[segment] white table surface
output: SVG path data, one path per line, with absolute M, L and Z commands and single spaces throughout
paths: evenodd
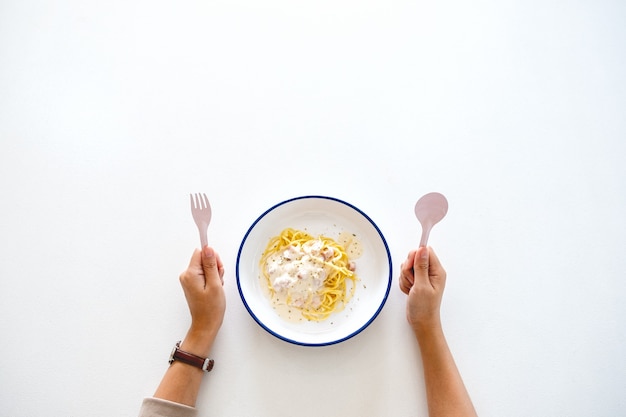
M 426 416 L 426 406 L 420 357 L 404 316 L 405 297 L 396 286 L 399 265 L 420 237 L 412 209 L 418 196 L 440 190 L 450 201 L 449 215 L 434 230 L 430 240 L 449 273 L 442 314 L 447 337 L 480 416 L 614 416 L 624 414 L 626 379 L 626 235 L 626 142 L 626 3 L 617 1 L 276 1 L 4 1 L 0 2 L 0 349 L 0 416 L 136 416 L 142 398 L 152 394 L 165 370 L 169 350 L 188 328 L 188 311 L 177 279 L 199 241 L 188 208 L 188 192 L 207 192 L 215 209 L 208 237 L 226 262 L 227 313 L 212 353 L 217 365 L 200 390 L 200 416 Z M 394 265 L 392 290 L 381 314 L 364 332 L 341 344 L 318 348 L 295 346 L 273 337 L 258 326 L 244 309 L 235 284 L 235 261 L 240 242 L 254 219 L 274 203 L 310 193 L 336 197 L 360 207 L 377 223 L 389 243 Z

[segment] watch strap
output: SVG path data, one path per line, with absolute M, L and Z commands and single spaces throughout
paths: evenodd
M 176 360 L 201 369 L 206 372 L 210 372 L 213 368 L 214 364 L 214 360 L 212 359 L 204 358 L 182 350 L 180 348 L 181 341 L 178 341 L 172 351 L 169 361 L 170 365 Z

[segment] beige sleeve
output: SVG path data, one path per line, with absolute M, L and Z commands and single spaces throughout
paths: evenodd
M 143 401 L 142 406 L 140 410 L 139 417 L 194 417 L 198 414 L 195 408 L 185 405 L 157 398 L 145 398 Z

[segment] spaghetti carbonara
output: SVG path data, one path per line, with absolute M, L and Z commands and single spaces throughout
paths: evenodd
M 346 248 L 353 240 L 355 244 L 351 254 L 356 255 L 354 248 L 360 251 L 360 245 L 353 239 L 342 238 L 347 244 L 343 245 L 330 238 L 324 236 L 314 237 L 303 231 L 287 228 L 270 240 L 260 260 L 260 268 L 271 298 L 275 308 L 282 306 L 300 313 L 301 318 L 314 321 L 323 321 L 335 312 L 341 311 L 353 296 L 356 286 L 355 263 L 348 258 Z

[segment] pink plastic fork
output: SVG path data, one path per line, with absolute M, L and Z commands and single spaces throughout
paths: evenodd
M 191 208 L 193 218 L 198 228 L 199 234 L 200 234 L 201 246 L 203 248 L 208 245 L 207 235 L 207 231 L 211 218 L 212 213 L 208 198 L 207 198 L 206 194 L 195 194 L 195 201 L 193 195 L 190 194 Z

